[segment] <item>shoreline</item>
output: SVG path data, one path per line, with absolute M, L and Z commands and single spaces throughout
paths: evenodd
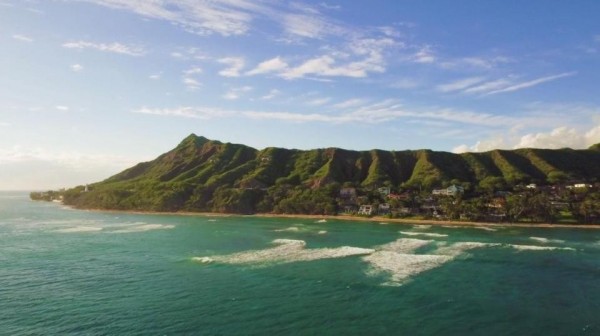
M 209 217 L 240 217 L 275 218 L 329 220 L 334 220 L 358 222 L 367 222 L 397 224 L 428 225 L 444 226 L 467 227 L 478 227 L 505 228 L 510 227 L 533 228 L 546 228 L 550 229 L 561 228 L 584 229 L 600 229 L 600 224 L 562 224 L 540 223 L 507 223 L 477 222 L 469 221 L 416 219 L 373 217 L 363 217 L 344 215 L 315 215 L 293 214 L 282 214 L 260 213 L 247 215 L 241 214 L 235 214 L 204 212 L 169 212 L 124 210 L 90 209 L 81 209 L 62 204 L 64 206 L 76 210 L 96 212 L 144 215 L 188 216 Z

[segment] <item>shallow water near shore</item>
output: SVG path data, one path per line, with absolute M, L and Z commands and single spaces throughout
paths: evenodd
M 222 217 L 155 215 L 92 212 L 66 209 L 59 204 L 31 202 L 25 193 L 2 192 L 0 199 L 0 334 L 212 334 L 307 334 L 499 335 L 599 335 L 600 329 L 600 230 L 505 227 L 492 230 L 403 224 L 383 225 L 376 223 L 292 218 Z

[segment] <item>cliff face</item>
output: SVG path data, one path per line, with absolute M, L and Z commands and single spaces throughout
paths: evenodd
M 287 198 L 309 192 L 316 197 L 334 198 L 341 185 L 350 185 L 367 190 L 384 185 L 425 190 L 451 183 L 464 183 L 476 187 L 492 180 L 497 187 L 529 183 L 557 183 L 570 180 L 595 181 L 600 177 L 600 152 L 597 145 L 585 150 L 560 149 L 556 150 L 534 149 L 498 150 L 482 153 L 456 154 L 426 150 L 408 151 L 354 151 L 332 148 L 302 151 L 279 148 L 267 148 L 260 151 L 247 146 L 214 141 L 192 134 L 183 140 L 177 147 L 149 162 L 141 163 L 101 182 L 90 185 L 89 192 L 82 192 L 82 188 L 75 188 L 65 192 L 65 203 L 76 207 L 91 208 L 168 211 L 209 211 L 247 213 L 258 211 L 270 211 Z

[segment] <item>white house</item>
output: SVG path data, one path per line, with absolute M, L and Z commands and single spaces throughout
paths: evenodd
M 369 216 L 372 214 L 373 210 L 373 206 L 371 205 L 361 205 L 358 212 L 359 215 L 365 215 Z

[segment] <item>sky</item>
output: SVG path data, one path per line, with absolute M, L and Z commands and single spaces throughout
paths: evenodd
M 150 160 L 174 147 L 191 132 L 219 141 L 245 144 L 255 148 L 278 147 L 305 149 L 336 147 L 357 150 L 381 149 L 397 150 L 426 148 L 457 153 L 528 147 L 545 148 L 586 148 L 600 140 L 600 1 L 494 0 L 425 1 L 399 0 L 339 1 L 233 0 L 0 0 L 0 190 L 40 190 L 72 186 L 100 181 L 136 163 Z

